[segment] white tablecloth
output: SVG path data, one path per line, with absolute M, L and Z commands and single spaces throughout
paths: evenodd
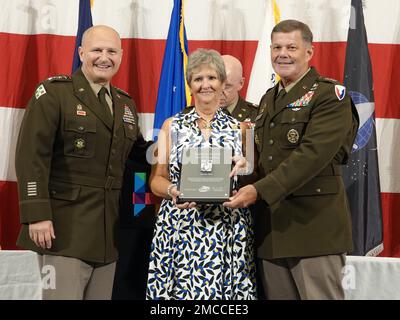
M 372 299 L 393 299 L 400 300 L 400 258 L 363 257 L 347 256 L 345 269 L 343 271 L 344 276 L 342 284 L 345 290 L 345 296 L 346 300 Z M 17 299 L 41 299 L 41 284 L 38 261 L 36 254 L 30 251 L 0 251 L 0 300 Z
M 400 258 L 369 257 L 347 256 L 346 261 L 346 266 L 344 272 L 344 276 L 342 284 L 345 290 L 345 296 L 346 300 L 358 300 L 362 299 L 371 300 L 379 300 L 383 299 L 388 300 L 400 300 Z
M 42 298 L 41 287 L 41 281 L 38 261 L 36 253 L 29 251 L 0 251 L 0 300 L 17 300 L 15 299 L 24 300 L 39 300 Z

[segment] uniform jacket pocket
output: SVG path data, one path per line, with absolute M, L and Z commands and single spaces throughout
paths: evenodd
M 77 199 L 79 195 L 81 186 L 77 185 L 72 185 L 67 183 L 57 182 L 50 182 L 49 187 L 49 194 L 50 198 L 69 201 L 73 201 Z
M 301 143 L 303 135 L 305 131 L 306 126 L 310 118 L 311 108 L 307 107 L 303 107 L 299 108 L 285 108 L 282 112 L 282 117 L 280 122 L 281 128 L 281 132 L 279 140 L 280 147 L 285 149 L 290 148 L 295 148 Z
M 336 176 L 317 176 L 294 192 L 293 192 L 292 196 L 313 196 L 320 195 L 337 194 L 339 191 L 339 181 L 340 177 Z
M 76 157 L 89 158 L 93 157 L 95 153 L 96 133 L 96 119 L 88 116 L 84 117 L 68 116 L 65 118 L 64 133 L 65 138 L 64 141 L 64 154 L 67 156 L 72 156 Z
M 125 137 L 132 140 L 136 140 L 137 138 L 137 131 L 135 127 L 136 126 L 132 124 L 128 124 L 124 123 L 124 127 Z

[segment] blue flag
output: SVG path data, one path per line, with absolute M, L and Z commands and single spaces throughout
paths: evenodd
M 351 255 L 370 255 L 375 256 L 383 250 L 383 232 L 379 174 L 378 167 L 377 146 L 375 122 L 375 112 L 372 73 L 367 37 L 364 21 L 362 4 L 362 0 L 351 0 L 351 13 L 346 52 L 345 72 L 344 83 L 357 109 L 360 119 L 359 129 L 348 164 L 343 171 L 343 176 L 349 200 L 352 217 L 352 226 L 354 250 Z
M 74 73 L 81 65 L 81 63 L 78 52 L 78 49 L 81 44 L 83 34 L 86 30 L 92 26 L 93 26 L 91 13 L 91 9 L 90 0 L 80 0 L 79 5 L 79 13 L 78 28 L 75 45 L 72 68 L 72 73 Z
M 154 131 L 153 136 L 159 135 L 156 129 L 161 128 L 164 121 L 184 108 L 189 100 L 188 95 L 185 78 L 185 72 L 188 48 L 183 18 L 183 0 L 174 0 L 174 5 L 171 17 L 164 55 L 160 79 L 159 83 L 157 100 L 155 109 L 154 124 Z

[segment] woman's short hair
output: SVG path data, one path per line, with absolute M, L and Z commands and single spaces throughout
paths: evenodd
M 212 68 L 216 71 L 218 78 L 223 83 L 226 79 L 226 74 L 224 62 L 219 52 L 215 50 L 211 49 L 204 49 L 200 48 L 191 53 L 188 58 L 188 62 L 186 70 L 186 78 L 188 85 L 191 82 L 194 70 L 204 65 L 208 66 Z

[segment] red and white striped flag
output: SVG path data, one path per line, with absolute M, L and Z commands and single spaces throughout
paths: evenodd
M 14 159 L 15 145 L 24 109 L 37 84 L 48 77 L 58 74 L 70 74 L 78 20 L 79 1 L 16 1 L 0 0 L 1 11 L 0 28 L 0 59 L 2 63 L 0 70 L 0 244 L 3 249 L 14 248 L 19 226 L 19 220 Z M 365 1 L 366 7 L 364 13 L 374 78 L 376 121 L 384 232 L 384 249 L 382 256 L 400 256 L 400 218 L 396 210 L 400 205 L 400 143 L 397 138 L 400 134 L 400 46 L 400 35 L 398 31 L 398 15 L 400 4 L 399 0 L 371 1 Z M 92 9 L 93 24 L 109 24 L 122 35 L 123 61 L 119 72 L 113 80 L 113 84 L 127 91 L 133 96 L 138 108 L 142 130 L 147 137 L 151 137 L 155 107 L 163 55 L 173 3 L 165 0 L 121 0 L 115 1 L 95 0 Z M 231 0 L 186 1 L 185 12 L 185 22 L 190 53 L 199 47 L 216 49 L 223 54 L 231 54 L 241 60 L 247 81 L 241 93 L 245 97 L 260 36 L 265 20 L 266 0 L 239 1 Z M 341 80 L 343 75 L 350 8 L 350 0 L 276 0 L 282 19 L 298 19 L 308 24 L 313 32 L 315 51 L 312 63 L 322 75 Z M 269 62 L 269 52 L 264 59 Z

